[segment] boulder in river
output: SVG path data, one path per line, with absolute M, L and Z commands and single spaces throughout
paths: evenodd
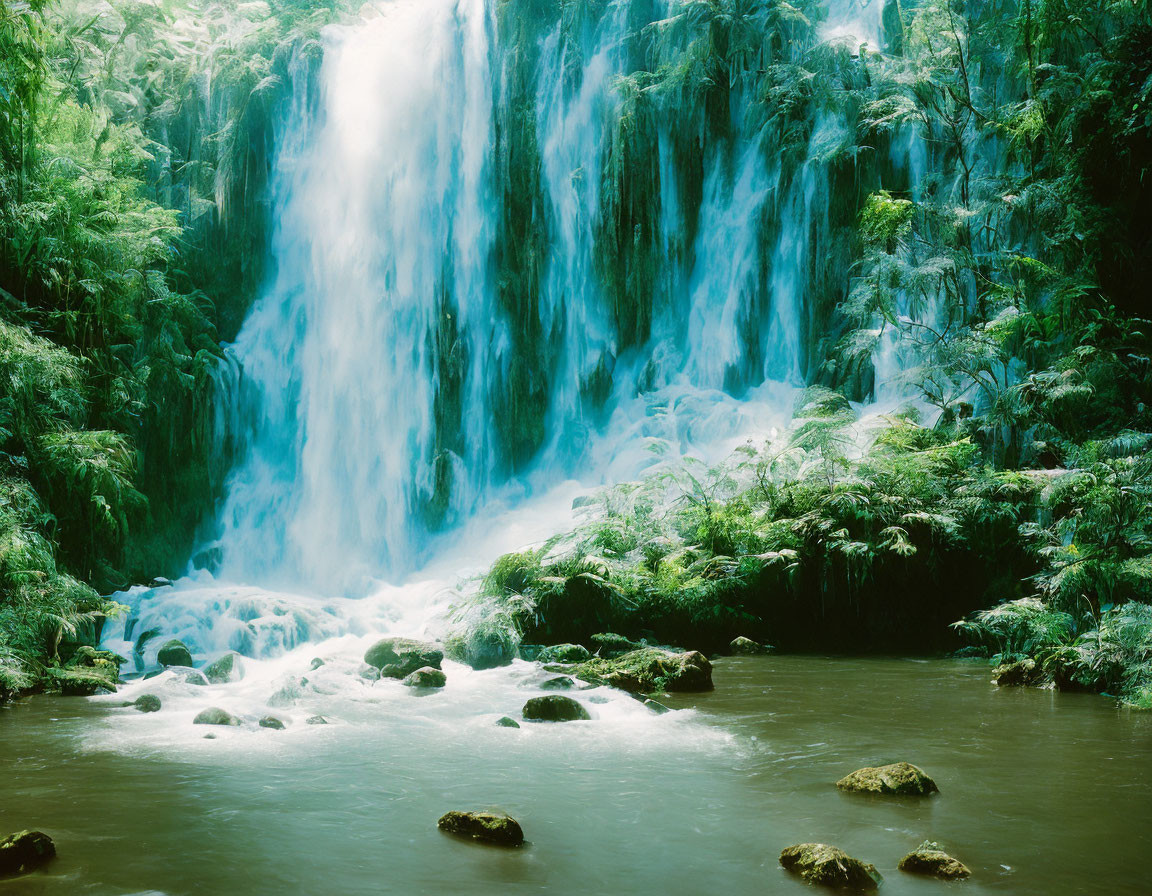
M 244 676 L 239 655 L 235 653 L 228 653 L 205 668 L 203 672 L 208 681 L 213 684 L 222 684 L 238 681 Z
M 115 691 L 119 681 L 120 666 L 125 662 L 124 658 L 110 651 L 96 649 L 90 646 L 81 646 L 74 653 L 72 658 L 63 670 L 57 670 L 54 674 L 59 683 L 62 694 L 66 696 L 91 696 L 101 690 Z
M 590 716 L 587 711 L 578 701 L 566 696 L 557 694 L 537 697 L 528 700 L 524 706 L 522 712 L 524 719 L 532 721 L 561 722 L 579 720 L 589 720 Z
M 309 671 L 314 671 L 326 665 L 325 661 L 321 657 L 316 657 L 311 660 L 310 664 Z
M 499 846 L 517 847 L 523 844 L 524 840 L 523 832 L 518 822 L 506 814 L 486 811 L 478 812 L 451 811 L 442 816 L 438 822 L 439 829 L 448 833 Z
M 1047 677 L 1042 668 L 1031 658 L 1018 661 L 999 664 L 993 671 L 993 682 L 999 686 L 1037 686 L 1045 683 Z
M 165 643 L 159 650 L 157 654 L 157 660 L 160 665 L 167 667 L 172 666 L 193 667 L 193 659 L 189 650 L 183 642 L 177 639 L 172 639 Z
M 514 720 L 507 716 L 505 716 L 497 720 L 496 725 L 500 727 L 515 728 L 519 729 L 521 726 Z
M 52 839 L 42 832 L 25 830 L 0 838 L 0 875 L 12 875 L 33 870 L 43 865 L 56 856 L 56 851 Z
M 633 641 L 624 636 L 614 633 L 601 633 L 592 635 L 591 640 L 596 646 L 598 656 L 609 658 L 615 657 L 640 648 L 645 645 Z
M 137 711 L 145 713 L 151 713 L 159 711 L 162 707 L 162 702 L 158 696 L 151 694 L 143 694 L 138 697 L 132 705 Z
M 368 665 L 378 669 L 382 677 L 403 678 L 419 669 L 426 667 L 440 669 L 443 658 L 443 652 L 433 644 L 405 638 L 392 637 L 382 639 L 371 646 L 365 653 L 364 660 Z
M 798 874 L 806 881 L 840 889 L 855 890 L 875 890 L 882 878 L 873 866 L 851 857 L 836 847 L 819 843 L 806 843 L 788 847 L 780 854 L 780 864 L 788 871 Z
M 236 717 L 219 707 L 210 707 L 201 711 L 193 720 L 193 724 L 203 725 L 236 726 L 240 725 L 240 720 Z
M 311 725 L 327 725 L 328 723 L 326 718 L 321 715 L 317 715 L 306 718 L 306 724 Z
M 402 680 L 402 684 L 414 688 L 428 689 L 443 688 L 446 684 L 446 675 L 442 670 L 428 666 L 418 669 L 412 672 Z
M 836 785 L 841 790 L 852 792 L 892 795 L 908 795 L 923 796 L 938 792 L 938 787 L 931 777 L 919 768 L 906 762 L 899 762 L 885 766 L 862 768 L 838 781 Z
M 747 655 L 762 655 L 770 652 L 770 648 L 765 645 L 748 638 L 741 636 L 732 640 L 729 645 L 729 653 L 734 656 Z
M 970 870 L 961 862 L 948 854 L 936 842 L 926 841 L 906 856 L 898 864 L 899 870 L 949 880 L 963 879 L 970 876 Z
M 266 716 L 261 718 L 258 723 L 259 727 L 274 730 L 285 730 L 286 727 L 282 720 L 273 716 Z
M 542 663 L 564 663 L 564 664 L 585 662 L 591 659 L 591 654 L 583 645 L 567 643 L 546 647 L 538 653 L 537 660 Z
M 581 665 L 577 672 L 577 677 L 596 684 L 606 684 L 633 693 L 649 693 L 661 690 L 686 692 L 707 691 L 713 688 L 711 664 L 705 656 L 697 651 L 679 653 L 659 648 L 643 648 L 622 655 L 613 659 L 597 658 Z
M 576 686 L 576 682 L 570 676 L 557 676 L 545 680 L 539 684 L 540 688 L 546 690 L 569 690 Z
M 454 636 L 445 641 L 445 650 L 450 657 L 479 671 L 509 665 L 517 656 L 517 646 L 511 632 L 503 627 L 482 626 Z

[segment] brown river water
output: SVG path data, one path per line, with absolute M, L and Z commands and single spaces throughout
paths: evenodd
M 678 712 L 661 717 L 609 712 L 588 722 L 497 729 L 492 720 L 526 692 L 505 670 L 457 676 L 463 684 L 427 698 L 334 707 L 333 724 L 285 732 L 231 730 L 212 740 L 177 714 L 147 716 L 94 700 L 40 697 L 0 710 L 0 832 L 39 827 L 55 838 L 60 856 L 41 872 L 0 881 L 0 895 L 261 894 L 794 894 L 821 892 L 789 876 L 776 863 L 781 848 L 797 842 L 827 841 L 876 866 L 885 878 L 880 894 L 1112 894 L 1152 894 L 1152 714 L 1124 710 L 1106 697 L 994 688 L 984 664 L 946 660 L 767 657 L 718 660 L 715 693 L 667 697 Z M 942 793 L 927 799 L 883 799 L 842 794 L 833 783 L 854 768 L 908 760 L 934 775 Z M 529 845 L 506 852 L 458 841 L 436 831 L 437 816 L 451 808 L 502 808 L 521 820 Z M 936 839 L 973 870 L 970 881 L 949 884 L 897 871 L 899 858 L 925 839 Z

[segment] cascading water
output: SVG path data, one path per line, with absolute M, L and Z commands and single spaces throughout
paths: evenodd
M 274 182 L 273 277 L 231 350 L 248 398 L 234 403 L 244 449 L 219 516 L 214 569 L 197 571 L 175 588 L 127 592 L 132 611 L 117 647 L 128 652 L 145 630 L 183 638 L 202 656 L 233 649 L 255 658 L 325 647 L 353 678 L 365 637 L 384 632 L 418 633 L 434 626 L 459 571 L 480 568 L 501 552 L 555 533 L 571 520 L 571 497 L 590 486 L 634 477 L 654 461 L 653 443 L 670 446 L 672 455 L 715 456 L 788 420 L 793 391 L 817 371 L 824 316 L 813 297 L 818 284 L 847 276 L 836 264 L 836 184 L 849 125 L 827 109 L 814 116 L 797 156 L 794 137 L 745 84 L 730 83 L 719 96 L 713 75 L 677 90 L 710 91 L 711 99 L 663 99 L 633 74 L 640 60 L 655 69 L 664 55 L 680 53 L 690 75 L 699 7 L 630 2 L 566 5 L 557 22 L 489 0 L 396 0 L 379 4 L 354 24 L 329 29 L 316 83 L 302 74 L 280 136 Z M 824 28 L 829 40 L 879 40 L 878 6 L 839 2 Z M 261 700 L 289 667 L 283 657 L 244 681 L 253 700 Z M 838 297 L 825 287 L 824 309 Z

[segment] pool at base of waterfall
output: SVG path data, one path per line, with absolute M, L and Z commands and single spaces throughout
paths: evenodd
M 925 840 L 935 840 L 972 870 L 965 894 L 1134 894 L 1147 892 L 1140 858 L 1152 852 L 1152 715 L 1128 711 L 1099 696 L 993 687 L 986 664 L 972 661 L 768 656 L 716 659 L 714 692 L 660 697 L 677 712 L 657 715 L 618 691 L 568 691 L 591 711 L 592 720 L 502 727 L 495 722 L 543 692 L 541 670 L 527 662 L 477 673 L 446 661 L 447 687 L 423 693 L 391 680 L 331 691 L 322 726 L 289 716 L 287 731 L 264 728 L 244 717 L 240 726 L 192 725 L 193 704 L 229 706 L 229 685 L 194 686 L 203 696 L 170 699 L 159 712 L 144 714 L 108 698 L 34 697 L 0 710 L 0 834 L 33 827 L 53 837 L 59 856 L 39 872 L 0 880 L 0 894 L 258 894 L 693 893 L 813 893 L 778 865 L 780 851 L 791 844 L 825 841 L 877 867 L 887 894 L 937 893 L 955 886 L 897 871 L 897 862 Z M 941 792 L 927 798 L 887 798 L 840 792 L 834 782 L 855 769 L 899 761 L 910 761 L 933 776 Z M 448 810 L 503 810 L 519 820 L 528 843 L 518 850 L 487 847 L 440 833 L 436 820 Z

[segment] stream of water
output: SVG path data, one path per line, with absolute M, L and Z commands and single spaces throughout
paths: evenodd
M 826 840 L 877 866 L 891 896 L 951 892 L 1021 896 L 1138 896 L 1149 892 L 1137 869 L 1152 847 L 1152 718 L 1091 695 L 994 688 L 984 664 L 957 661 L 769 657 L 718 660 L 714 694 L 669 696 L 677 712 L 661 717 L 593 703 L 594 721 L 507 729 L 492 724 L 534 692 L 519 682 L 537 675 L 530 665 L 473 674 L 450 663 L 447 692 L 421 699 L 397 685 L 293 739 L 266 729 L 222 730 L 217 739 L 178 739 L 169 731 L 183 720 L 156 713 L 147 738 L 122 736 L 135 711 L 67 698 L 36 698 L 0 712 L 0 828 L 42 827 L 56 839 L 61 855 L 41 873 L 0 883 L 0 893 L 24 896 L 226 893 L 281 894 L 669 893 L 802 894 L 812 890 L 777 867 L 779 850 L 795 842 Z M 942 792 L 928 799 L 878 799 L 841 794 L 833 782 L 857 766 L 910 759 L 934 775 Z M 473 845 L 439 834 L 435 819 L 450 808 L 503 808 L 521 821 L 530 844 L 512 853 Z M 897 872 L 898 858 L 928 837 L 943 842 L 974 871 L 971 880 L 954 886 Z

